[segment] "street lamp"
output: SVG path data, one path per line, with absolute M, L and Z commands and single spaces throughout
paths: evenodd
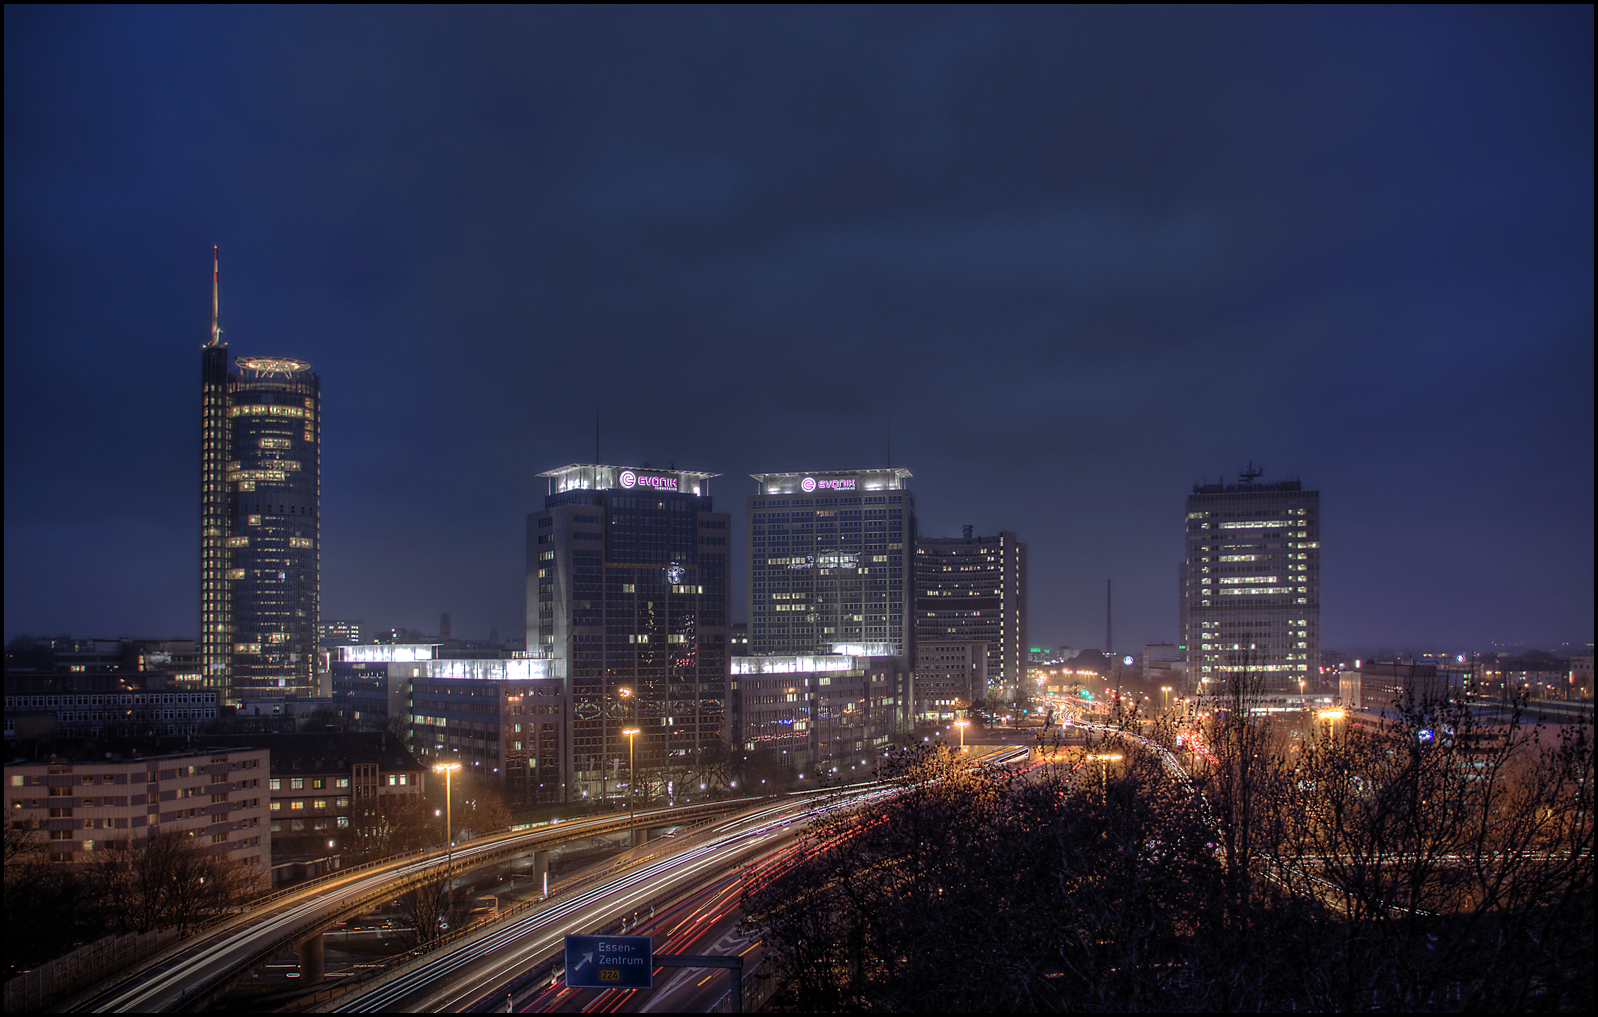
M 451 809 L 450 778 L 451 772 L 461 769 L 461 763 L 439 763 L 434 766 L 435 771 L 443 773 L 446 781 L 446 799 L 445 824 L 447 855 L 447 864 L 452 862 L 452 851 L 453 843 Z
M 633 694 L 632 688 L 623 687 L 617 689 L 617 694 L 625 700 L 631 698 Z M 605 791 L 602 780 L 602 799 L 604 799 L 604 805 L 608 808 L 608 795 Z M 636 699 L 633 702 L 633 721 L 636 726 L 637 721 L 636 710 L 637 712 Z M 610 761 L 607 755 L 603 764 L 608 768 Z M 605 741 L 605 746 L 608 751 L 608 736 Z
M 634 751 L 634 737 L 641 732 L 638 728 L 626 728 L 622 733 L 628 737 L 629 741 L 629 837 L 630 841 L 636 839 L 634 830 L 635 820 L 635 811 L 634 796 L 635 784 Z
M 1345 719 L 1345 711 L 1341 708 L 1328 708 L 1317 711 L 1317 719 L 1326 723 L 1328 736 L 1336 738 L 1336 724 Z
M 1119 761 L 1123 758 L 1122 754 L 1093 754 L 1089 758 L 1098 760 L 1101 764 L 1101 786 L 1107 790 L 1107 763 L 1114 761 Z
M 970 724 L 969 720 L 956 720 L 954 725 L 960 729 L 960 750 L 962 754 L 966 751 L 964 739 L 965 728 Z

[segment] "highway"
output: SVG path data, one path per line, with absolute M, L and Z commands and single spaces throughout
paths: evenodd
M 848 789 L 799 793 L 773 804 L 756 805 L 757 799 L 640 812 L 637 824 L 656 827 L 746 805 L 745 813 L 675 839 L 663 839 L 633 851 L 651 857 L 602 884 L 470 935 L 443 950 L 402 967 L 334 1002 L 345 1009 L 413 1011 L 458 1009 L 496 989 L 558 949 L 564 934 L 602 929 L 653 903 L 685 892 L 792 840 L 809 817 L 824 809 L 852 807 L 893 790 L 873 782 Z M 339 874 L 269 897 L 267 902 L 106 982 L 96 993 L 79 997 L 69 1008 L 76 1012 L 165 1012 L 203 1008 L 229 983 L 278 953 L 344 917 L 378 905 L 417 884 L 569 840 L 625 830 L 626 816 L 605 817 L 511 833 L 458 846 L 449 865 L 442 851 Z
M 192 1008 L 190 1004 L 270 956 L 344 916 L 388 900 L 408 884 L 449 871 L 457 874 L 474 866 L 577 838 L 625 829 L 628 819 L 623 814 L 505 834 L 455 847 L 451 864 L 442 850 L 331 877 L 269 898 L 267 905 L 255 907 L 218 927 L 112 979 L 94 995 L 76 1001 L 71 1010 L 93 1012 L 160 1012 Z M 739 807 L 738 801 L 707 806 L 696 805 L 639 812 L 639 825 L 658 826 L 673 820 L 684 821 Z
M 667 901 L 680 895 L 717 900 L 709 927 L 719 930 L 716 940 L 726 939 L 739 866 L 757 862 L 792 843 L 811 817 L 836 808 L 849 808 L 894 792 L 894 788 L 873 784 L 797 794 L 783 801 L 751 809 L 695 834 L 649 844 L 663 853 L 646 859 L 607 882 L 505 922 L 501 922 L 338 999 L 327 1008 L 332 1012 L 457 1012 L 486 997 L 494 997 L 517 977 L 560 951 L 566 933 L 589 933 L 625 922 L 631 934 L 653 934 L 681 912 L 681 903 L 662 911 Z M 541 986 L 523 991 L 518 1010 L 543 992 Z M 664 933 L 672 952 L 698 952 L 679 949 L 680 935 Z M 665 979 L 680 995 L 681 981 L 666 973 Z M 651 918 L 651 904 L 662 912 Z M 605 994 L 594 990 L 584 990 L 589 996 Z
M 800 856 L 802 844 L 791 839 L 776 843 L 736 869 L 708 882 L 632 930 L 633 934 L 653 936 L 655 955 L 709 955 L 742 957 L 744 977 L 754 971 L 764 954 L 764 943 L 737 928 L 742 915 L 740 904 L 744 892 L 786 871 Z M 660 966 L 654 972 L 655 988 L 646 991 L 572 989 L 557 978 L 551 984 L 538 986 L 517 998 L 517 1009 L 524 1012 L 646 1012 L 669 1013 L 709 1012 L 730 990 L 730 972 L 725 970 Z M 747 995 L 744 1001 L 746 1009 L 751 1008 Z

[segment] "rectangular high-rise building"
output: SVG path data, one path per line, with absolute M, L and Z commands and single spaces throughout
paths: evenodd
M 1028 669 L 1026 547 L 1011 530 L 991 536 L 973 535 L 969 526 L 961 538 L 917 538 L 915 546 L 915 626 L 917 642 L 982 641 L 988 645 L 987 675 L 990 682 L 1001 687 L 1005 700 L 1014 700 Z M 972 690 L 983 699 L 985 690 Z
M 913 475 L 902 467 L 864 470 L 756 474 L 757 491 L 747 499 L 751 523 L 748 548 L 751 565 L 749 635 L 752 655 L 810 655 L 840 652 L 871 656 L 893 656 L 906 671 L 910 667 L 914 634 L 910 618 L 913 571 L 906 559 L 915 541 L 914 499 L 905 482 Z
M 307 362 L 281 357 L 237 357 L 229 370 L 227 344 L 222 341 L 216 310 L 216 272 L 213 266 L 213 331 L 202 352 L 200 679 L 233 703 L 249 698 L 315 694 L 319 608 L 320 384 Z
M 1273 694 L 1297 694 L 1302 687 L 1314 692 L 1318 679 L 1320 642 L 1319 491 L 1306 491 L 1299 480 L 1257 483 L 1258 471 L 1245 471 L 1239 484 L 1197 484 L 1186 503 L 1186 555 L 1180 575 L 1180 622 L 1190 692 L 1201 695 L 1218 693 L 1228 675 L 1245 674 L 1261 682 L 1260 691 Z
M 715 512 L 708 484 L 716 473 L 575 463 L 540 474 L 549 484 L 544 510 L 528 516 L 527 597 L 527 645 L 530 652 L 555 659 L 556 673 L 565 673 L 568 729 L 563 770 L 572 797 L 624 795 L 631 747 L 640 793 L 649 796 L 681 789 L 697 779 L 702 764 L 726 748 L 729 641 L 727 574 L 729 515 Z

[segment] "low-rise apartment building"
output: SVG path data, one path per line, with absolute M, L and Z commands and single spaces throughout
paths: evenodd
M 148 757 L 49 760 L 5 765 L 5 816 L 15 829 L 40 831 L 55 861 L 89 864 L 100 851 L 133 846 L 156 831 L 180 831 L 208 845 L 211 851 L 265 871 L 271 868 L 272 849 L 269 825 L 268 752 L 257 747 L 215 748 Z

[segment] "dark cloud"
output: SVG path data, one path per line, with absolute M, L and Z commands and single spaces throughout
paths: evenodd
M 1127 642 L 1173 636 L 1181 501 L 1190 483 L 1260 461 L 1325 492 L 1327 645 L 1589 639 L 1592 613 L 1592 19 L 1591 8 L 11 8 L 6 13 L 6 631 L 179 632 L 194 628 L 197 350 L 205 335 L 210 244 L 223 246 L 223 318 L 234 349 L 309 358 L 324 379 L 324 612 L 425 628 L 448 609 L 462 631 L 519 630 L 523 516 L 544 494 L 537 471 L 594 455 L 596 409 L 602 458 L 725 471 L 714 490 L 740 515 L 749 471 L 880 464 L 889 455 L 914 469 L 925 531 L 1013 526 L 1033 547 L 1033 631 L 1040 642 L 1098 643 L 1108 576 Z

